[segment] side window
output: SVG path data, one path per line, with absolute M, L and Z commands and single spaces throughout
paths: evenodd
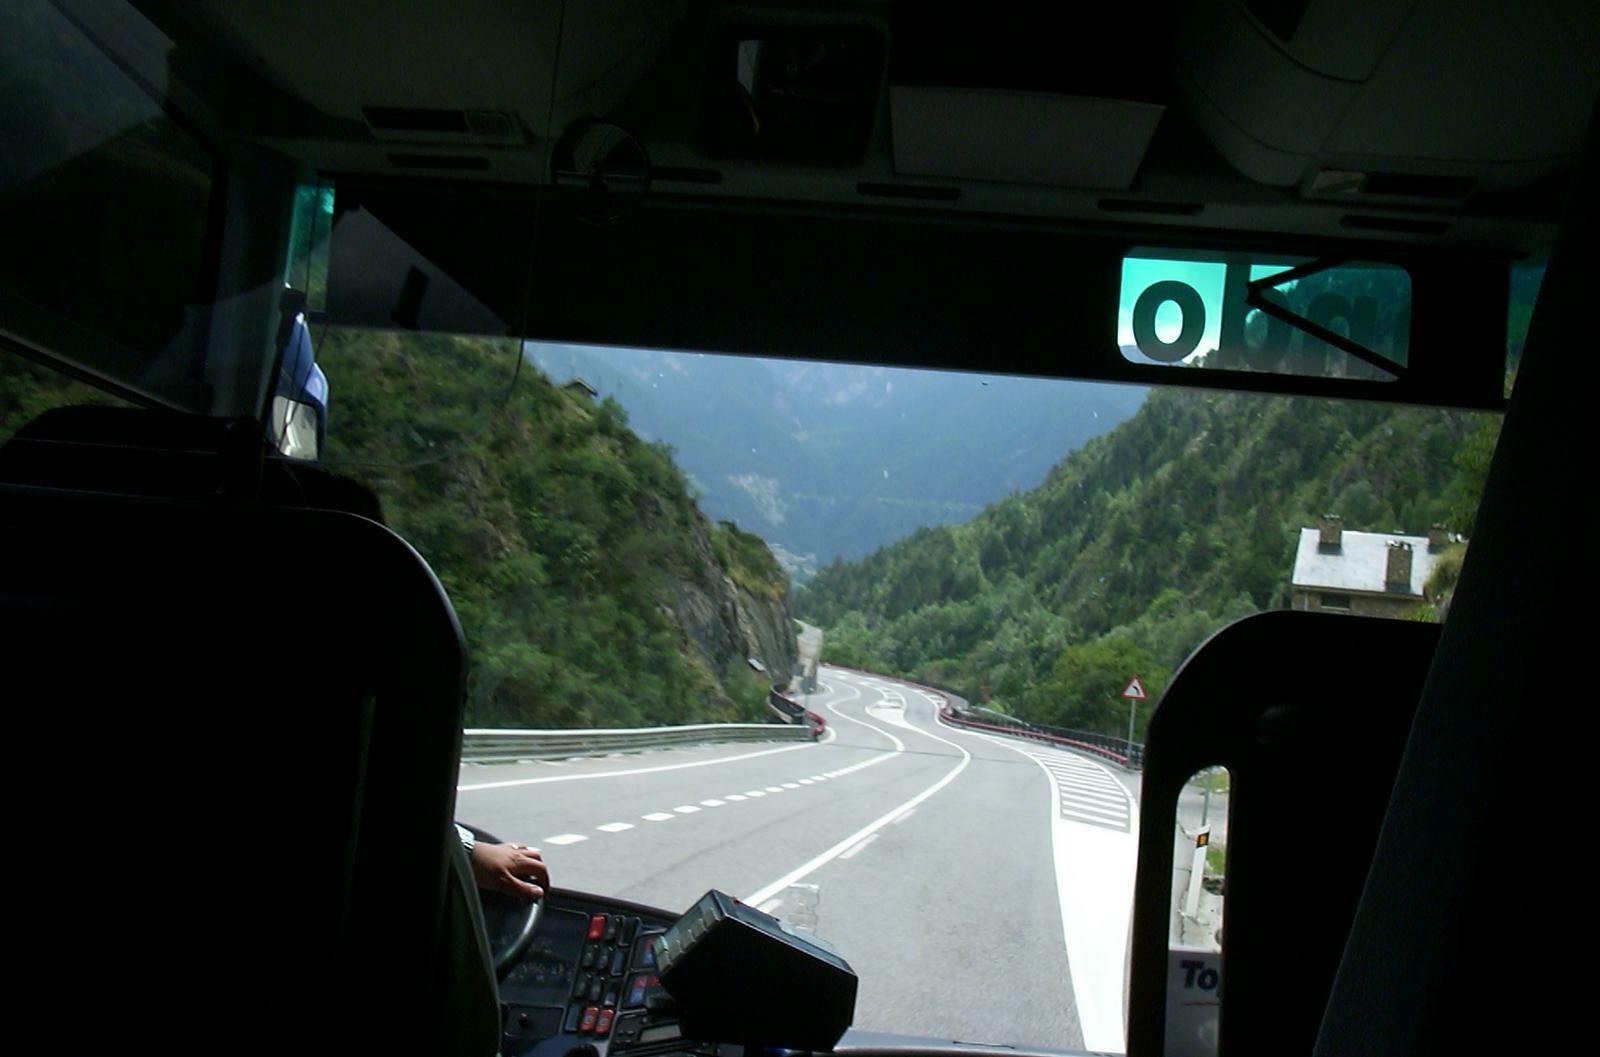
M 119 404 L 124 403 L 109 394 L 46 367 L 34 363 L 14 354 L 0 352 L 0 444 L 5 444 L 20 428 L 45 411 L 56 407 L 87 404 Z
M 157 87 L 140 84 L 47 0 L 16 0 L 0 8 L 0 143 L 0 246 L 0 327 L 14 340 L 62 354 L 86 369 L 183 405 L 200 402 L 193 345 L 197 306 L 205 300 L 207 234 L 213 181 L 213 154 L 163 108 Z M 162 54 L 160 35 L 129 9 L 127 30 Z

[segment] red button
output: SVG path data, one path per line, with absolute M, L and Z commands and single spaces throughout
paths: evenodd
M 615 1011 L 608 1007 L 601 1010 L 594 1028 L 595 1035 L 607 1035 L 611 1029 Z
M 607 920 L 605 915 L 595 915 L 591 917 L 587 933 L 587 939 L 591 941 L 602 939 Z
M 585 1008 L 580 1024 L 578 1029 L 580 1033 L 589 1033 L 594 1030 L 599 1013 L 598 1007 L 592 1006 Z

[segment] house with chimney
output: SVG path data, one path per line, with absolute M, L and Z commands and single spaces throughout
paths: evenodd
M 1426 536 L 1345 530 L 1341 518 L 1332 515 L 1323 517 L 1318 526 L 1300 529 L 1291 581 L 1293 609 L 1408 619 L 1426 601 L 1423 590 L 1437 557 L 1449 541 L 1443 529 L 1436 527 Z

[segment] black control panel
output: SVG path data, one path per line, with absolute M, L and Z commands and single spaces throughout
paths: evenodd
M 695 1054 L 699 1057 L 743 1057 L 743 1047 L 697 1043 L 683 1037 L 676 1010 L 660 983 L 655 947 L 659 937 L 676 919 L 645 907 L 567 892 L 554 892 L 548 896 L 527 951 L 499 983 L 502 1009 L 502 1048 L 507 1057 L 562 1057 L 576 1050 L 590 1057 L 612 1053 L 646 1054 Z

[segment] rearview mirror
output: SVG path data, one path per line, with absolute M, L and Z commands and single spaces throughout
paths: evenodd
M 275 449 L 286 457 L 308 461 L 319 460 L 325 428 L 325 408 L 318 403 L 292 399 L 279 395 L 273 398 L 270 417 L 270 436 Z

